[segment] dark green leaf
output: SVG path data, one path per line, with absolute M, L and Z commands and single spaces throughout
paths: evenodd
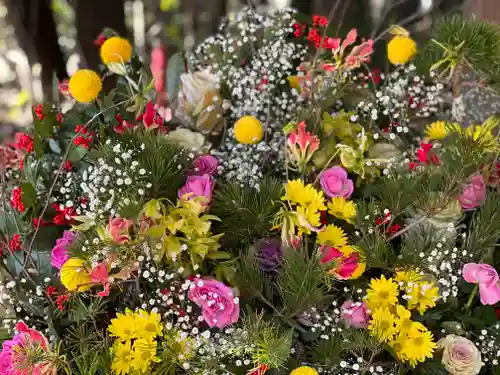
M 80 161 L 87 153 L 88 151 L 89 150 L 84 147 L 80 146 L 75 146 L 77 147 L 69 146 L 72 147 L 71 151 L 69 152 L 68 159 L 72 163 Z
M 34 205 L 36 201 L 36 191 L 32 184 L 28 182 L 25 182 L 20 185 L 22 189 L 22 201 L 23 203 L 26 208 L 34 206 Z
M 44 152 L 44 142 L 37 134 L 34 138 L 34 148 L 36 156 L 39 159 L 43 156 Z

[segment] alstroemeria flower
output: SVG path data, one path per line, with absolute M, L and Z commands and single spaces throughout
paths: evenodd
M 297 126 L 296 130 L 289 134 L 288 139 L 287 145 L 290 152 L 290 156 L 292 160 L 299 168 L 303 168 L 310 160 L 315 152 L 318 150 L 320 142 L 317 136 L 311 134 L 310 132 L 306 131 L 306 126 L 305 122 L 300 122 Z

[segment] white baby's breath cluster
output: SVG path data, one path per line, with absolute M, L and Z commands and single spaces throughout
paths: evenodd
M 474 343 L 478 349 L 481 353 L 482 359 L 484 363 L 495 367 L 500 364 L 500 346 L 499 342 L 500 336 L 500 323 L 496 323 L 496 324 L 492 326 L 485 329 L 482 329 L 479 335 L 478 334 Z
M 346 358 L 342 358 L 338 364 L 338 365 L 326 367 L 321 367 L 317 369 L 318 373 L 326 375 L 360 375 L 365 374 L 382 375 L 393 375 L 397 374 L 395 366 L 388 366 L 385 362 L 384 364 L 372 363 L 362 357 L 357 357 L 351 356 Z

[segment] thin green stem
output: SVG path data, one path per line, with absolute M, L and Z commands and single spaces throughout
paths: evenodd
M 468 300 L 466 305 L 465 306 L 465 310 L 469 310 L 471 306 L 475 296 L 478 290 L 478 284 L 475 284 L 474 288 L 471 293 Z

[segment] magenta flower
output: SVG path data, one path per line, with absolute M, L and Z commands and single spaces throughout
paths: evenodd
M 500 301 L 500 284 L 498 274 L 495 268 L 487 264 L 467 263 L 469 264 L 464 265 L 463 272 L 464 280 L 470 283 L 475 283 L 479 285 L 480 298 L 482 305 L 493 305 Z
M 306 126 L 305 122 L 302 122 L 297 125 L 297 129 L 290 133 L 288 137 L 287 145 L 290 152 L 290 156 L 293 162 L 300 167 L 305 166 L 309 161 L 313 155 L 318 149 L 320 144 L 318 137 L 306 131 Z
M 56 244 L 52 250 L 51 257 L 51 262 L 52 266 L 60 270 L 62 266 L 70 257 L 67 251 L 77 236 L 74 232 L 68 231 L 64 231 L 63 237 L 56 240 Z
M 218 164 L 218 160 L 214 156 L 210 155 L 202 155 L 195 160 L 193 164 L 195 175 L 203 175 L 207 174 L 213 176 L 217 171 Z
M 320 249 L 321 253 L 322 251 L 322 256 L 320 260 L 321 263 L 331 263 L 333 260 L 338 259 L 343 257 L 343 253 L 336 248 L 328 246 L 322 246 Z
M 221 329 L 237 322 L 239 317 L 239 300 L 234 296 L 231 288 L 216 280 L 210 279 L 202 279 L 196 278 L 188 293 L 188 298 L 202 309 L 202 314 L 204 319 L 210 327 L 216 327 Z
M 368 313 L 368 309 L 365 303 L 361 302 L 345 301 L 341 307 L 341 318 L 343 319 L 347 326 L 355 328 L 367 328 L 369 324 L 370 316 Z
M 486 197 L 486 185 L 484 179 L 482 175 L 476 175 L 471 178 L 471 182 L 465 187 L 462 194 L 458 199 L 461 205 L 464 210 L 470 210 L 475 208 L 482 204 Z
M 320 183 L 323 190 L 326 195 L 331 198 L 336 197 L 349 198 L 352 194 L 354 189 L 352 180 L 348 178 L 347 172 L 343 168 L 339 166 L 335 166 L 324 171 L 320 176 Z
M 119 217 L 115 218 L 109 217 L 107 229 L 107 233 L 114 243 L 122 245 L 126 243 L 130 240 L 130 235 L 129 230 L 135 223 L 131 220 L 126 219 Z
M 185 184 L 178 192 L 179 198 L 183 198 L 191 199 L 195 197 L 205 197 L 207 201 L 206 205 L 210 203 L 212 199 L 212 195 L 215 183 L 209 174 L 205 174 L 201 176 L 188 176 Z

